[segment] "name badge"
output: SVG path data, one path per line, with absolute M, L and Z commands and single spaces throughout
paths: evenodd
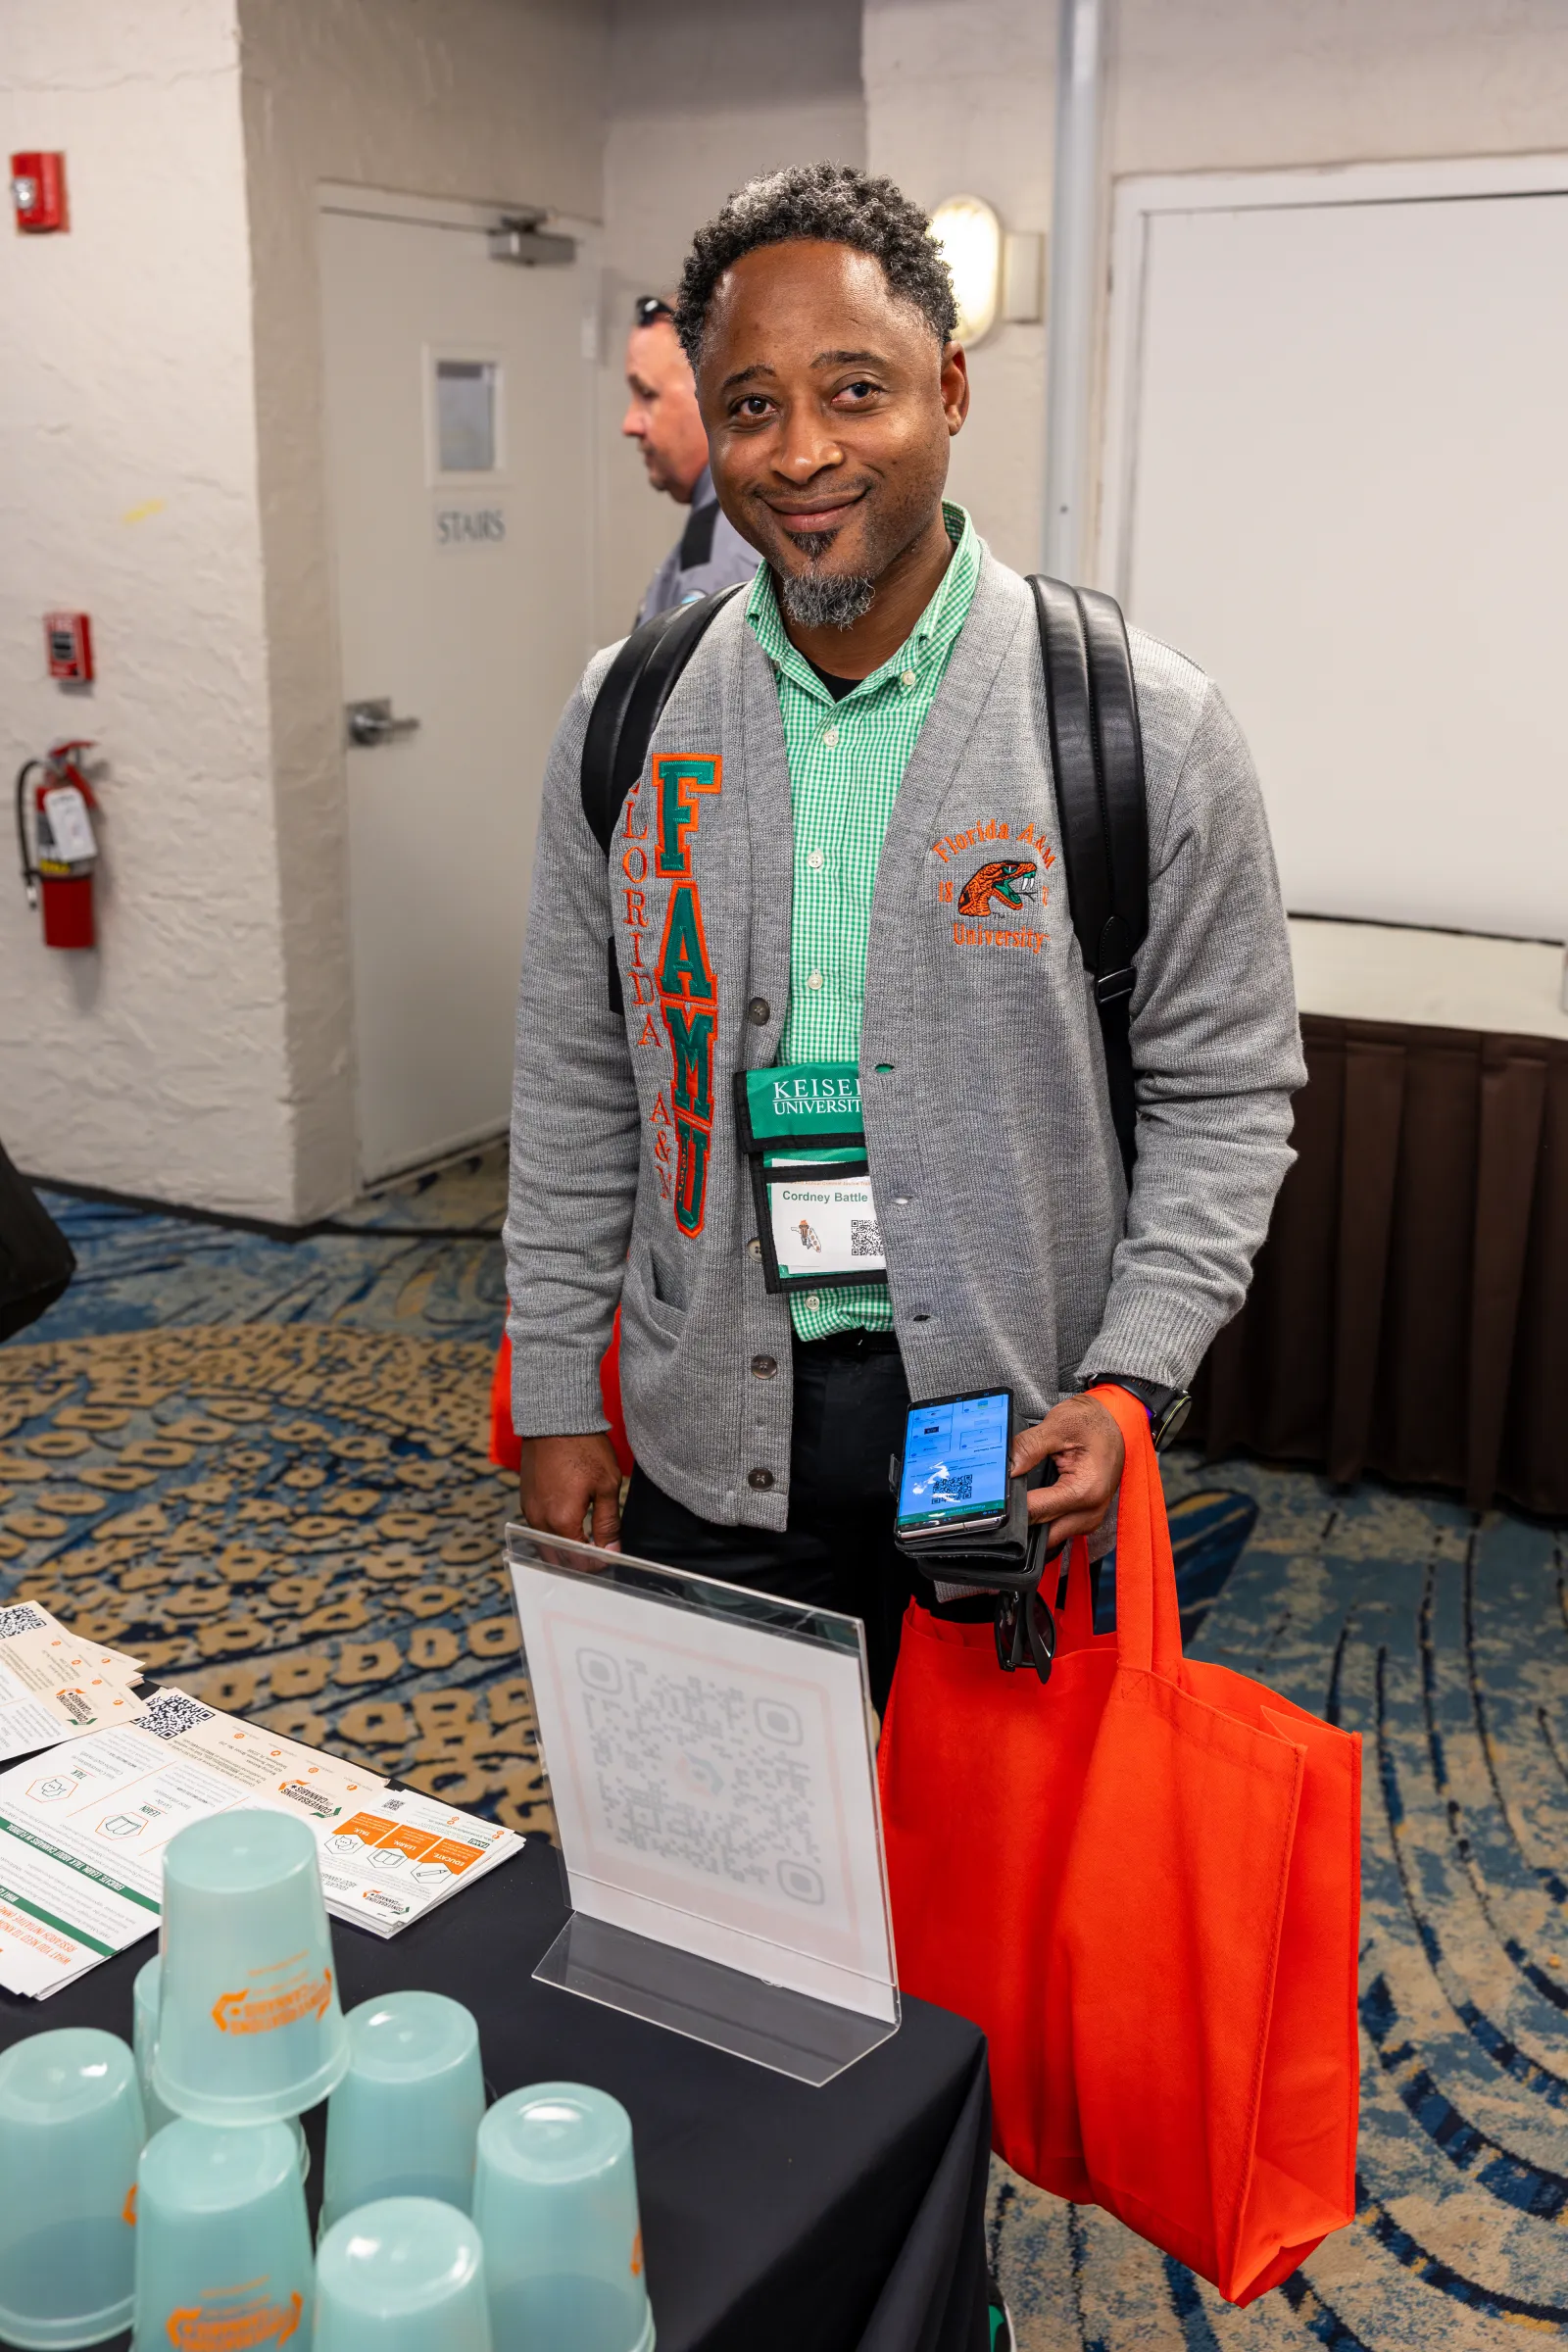
M 886 1284 L 886 1259 L 868 1173 L 857 1064 L 850 1062 L 812 1062 L 740 1072 L 735 1077 L 736 1123 L 742 1147 L 749 1157 L 766 1288 L 773 1293 Z
M 812 1289 L 886 1280 L 886 1260 L 866 1165 L 842 1162 L 811 1168 L 796 1162 L 774 1162 L 763 1169 L 762 1184 L 767 1205 L 767 1238 L 771 1242 L 769 1289 Z

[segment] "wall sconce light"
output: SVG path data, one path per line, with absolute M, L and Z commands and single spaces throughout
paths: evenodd
M 950 268 L 958 314 L 956 339 L 967 346 L 981 341 L 995 322 L 998 310 L 1002 265 L 1002 229 L 996 211 L 980 197 L 958 194 L 940 203 L 932 217 L 931 233 Z

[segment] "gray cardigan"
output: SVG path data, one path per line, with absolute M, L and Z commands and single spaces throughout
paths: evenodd
M 1024 580 L 985 554 L 972 607 L 900 789 L 875 880 L 860 1059 L 867 1149 L 902 1355 L 915 1398 L 1006 1384 L 1029 1420 L 1096 1371 L 1183 1384 L 1242 1299 L 1290 1153 L 1291 1095 L 1303 1081 L 1287 933 L 1261 800 L 1245 742 L 1214 686 L 1185 658 L 1134 632 L 1151 823 L 1151 921 L 1131 1015 L 1139 1097 L 1138 1164 L 1129 1200 L 1108 1113 L 1099 1025 L 1065 900 L 1037 626 Z M 775 680 L 735 598 L 710 631 L 665 708 L 650 755 L 720 755 L 719 789 L 689 794 L 675 857 L 696 886 L 716 1004 L 711 1134 L 700 1234 L 679 1231 L 672 1199 L 672 1052 L 652 982 L 675 880 L 656 876 L 657 814 L 646 770 L 606 861 L 581 815 L 578 769 L 587 712 L 611 654 L 597 655 L 565 712 L 547 768 L 521 979 L 506 1237 L 515 1428 L 525 1436 L 604 1429 L 598 1370 L 620 1299 L 622 1403 L 636 1459 L 662 1490 L 710 1521 L 780 1528 L 787 1524 L 792 1398 L 789 1305 L 765 1291 L 747 1172 L 735 1145 L 730 1074 L 776 1058 L 790 983 L 792 839 L 790 785 Z M 1038 897 L 1015 912 L 975 875 L 1010 854 L 1038 864 Z M 625 1016 L 608 1008 L 605 942 L 613 927 Z

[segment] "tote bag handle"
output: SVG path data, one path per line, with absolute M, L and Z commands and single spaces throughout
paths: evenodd
M 1161 1482 L 1146 1409 L 1129 1392 L 1108 1384 L 1089 1391 L 1114 1417 L 1123 1435 L 1125 1454 L 1117 1510 L 1116 1568 L 1116 1610 L 1118 1656 L 1121 1667 L 1172 1681 L 1180 1678 L 1183 1654 L 1174 1565 Z M 1074 1544 L 1073 1573 L 1069 1581 L 1069 1623 L 1073 1622 L 1070 1586 L 1081 1570 L 1086 1606 L 1088 1583 L 1087 1552 L 1080 1540 Z

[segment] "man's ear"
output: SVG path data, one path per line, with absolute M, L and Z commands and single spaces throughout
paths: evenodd
M 970 390 L 965 353 L 957 342 L 948 342 L 942 353 L 940 380 L 942 400 L 950 436 L 956 436 L 961 429 L 967 416 L 970 400 Z

